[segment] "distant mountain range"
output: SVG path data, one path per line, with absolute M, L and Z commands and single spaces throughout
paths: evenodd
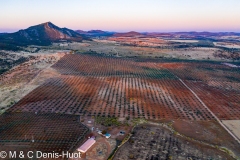
M 163 33 L 159 32 L 141 32 L 130 31 L 132 32 L 120 33 L 116 33 L 112 35 L 115 37 L 164 37 L 162 38 L 167 37 L 172 38 L 176 37 L 183 38 L 195 38 L 208 37 L 208 38 L 212 37 L 229 36 L 240 36 L 240 33 L 230 32 L 167 32 Z
M 80 30 L 76 30 L 77 33 L 86 35 L 91 37 L 92 36 L 110 36 L 114 35 L 115 32 L 111 32 L 99 30 L 94 30 L 86 31 Z
M 0 35 L 9 34 L 7 33 L 0 33 Z
M 91 40 L 91 38 L 100 37 L 111 37 L 109 36 L 118 37 L 154 37 L 167 38 L 172 39 L 170 38 L 191 39 L 206 39 L 215 41 L 216 37 L 227 36 L 240 36 L 240 33 L 228 32 L 219 32 L 215 33 L 211 32 L 171 32 L 167 33 L 151 32 L 147 32 L 141 33 L 133 31 L 124 33 L 111 32 L 99 30 L 92 30 L 88 31 L 78 30 L 75 31 L 67 28 L 61 28 L 57 26 L 50 22 L 46 22 L 38 25 L 32 26 L 26 29 L 20 30 L 14 33 L 0 33 L 0 49 L 18 50 L 20 46 L 35 45 L 50 45 L 54 42 L 61 42 L 65 41 L 72 42 L 80 42 L 83 40 Z
M 131 32 L 121 33 L 117 33 L 112 36 L 119 37 L 130 37 L 143 36 L 143 34 L 138 32 L 132 31 Z
M 75 41 L 80 42 L 83 40 L 90 40 L 84 35 L 67 28 L 60 28 L 50 22 L 46 22 L 38 25 L 32 26 L 28 28 L 23 30 L 19 30 L 18 32 L 5 34 L 0 35 L 0 43 L 10 44 L 19 46 L 32 45 L 49 45 L 53 42 L 68 41 Z

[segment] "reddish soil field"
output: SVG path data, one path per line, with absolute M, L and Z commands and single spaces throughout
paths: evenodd
M 238 68 L 233 68 L 219 63 L 213 62 L 208 62 L 210 63 L 204 62 L 187 62 L 181 63 L 177 62 L 179 63 L 158 63 L 157 65 L 163 68 L 167 69 L 176 75 L 183 80 L 194 81 L 200 81 L 205 83 L 209 86 L 216 88 L 218 88 L 224 90 L 233 90 L 239 92 L 240 92 L 240 69 Z
M 161 67 L 164 67 L 182 79 L 198 96 L 209 108 L 219 119 L 224 120 L 233 120 L 240 119 L 240 70 L 237 68 L 233 68 L 221 64 L 201 63 L 175 63 L 173 68 L 173 63 L 165 63 L 163 64 L 157 64 Z
M 222 90 L 212 87 L 207 86 L 206 84 L 199 82 L 186 82 L 186 83 L 199 97 L 218 118 L 222 120 L 235 120 L 240 119 L 240 94 L 236 92 L 232 91 Z
M 113 78 L 79 77 L 72 76 L 70 77 L 65 77 L 53 79 L 36 89 L 19 101 L 16 105 L 8 110 L 12 112 L 49 112 L 80 115 L 84 114 L 91 115 L 99 115 L 123 117 L 144 117 L 148 119 L 187 119 L 198 120 L 211 119 L 213 118 L 209 112 L 201 106 L 201 104 L 187 88 L 183 86 L 181 82 L 177 80 L 158 80 L 148 79 L 126 78 L 121 78 L 117 77 Z
M 77 54 L 70 54 L 66 55 L 54 65 L 52 67 L 58 71 L 63 75 L 89 76 L 96 77 L 121 77 L 125 78 L 132 77 L 142 78 L 165 79 L 176 79 L 176 77 L 170 73 L 170 72 L 163 68 L 157 68 L 155 64 L 147 62 L 135 62 L 134 60 L 125 58 L 105 57 L 80 54 L 76 55 Z
M 178 119 L 201 120 L 209 120 L 214 118 L 211 115 L 185 86 L 170 72 L 163 68 L 157 69 L 153 63 L 143 62 L 135 62 L 129 59 L 109 58 L 97 56 L 81 55 L 66 55 L 59 61 L 54 66 L 59 72 L 63 74 L 60 78 L 53 78 L 43 85 L 39 87 L 26 96 L 9 110 L 13 112 L 49 112 L 82 115 L 100 115 L 104 116 L 131 117 L 144 117 L 147 119 Z
M 118 76 L 130 74 L 128 75 L 134 75 L 143 74 L 143 69 L 135 63 L 135 62 L 123 59 L 115 58 L 109 58 L 97 56 L 81 55 L 66 55 L 52 67 L 56 69 L 62 74 L 67 75 L 73 75 L 94 76 Z
M 236 88 L 240 85 L 238 81 L 238 77 L 240 78 L 239 70 L 217 63 L 210 63 L 204 62 L 200 63 L 186 62 L 182 63 L 178 62 L 154 62 L 134 61 L 130 59 L 105 57 L 86 55 L 66 55 L 52 67 L 63 75 L 59 78 L 53 78 L 27 95 L 8 111 L 27 112 L 48 112 L 81 115 L 95 115 L 125 117 L 144 117 L 148 119 L 178 119 L 201 120 L 208 120 L 213 119 L 212 115 L 207 111 L 193 94 L 177 79 L 176 75 L 183 80 L 216 115 L 223 120 L 240 118 L 240 89 Z M 229 87 L 225 88 L 226 83 Z

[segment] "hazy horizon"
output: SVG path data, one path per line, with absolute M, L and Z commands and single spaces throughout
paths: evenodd
M 218 33 L 222 33 L 220 32 L 225 33 L 223 32 L 229 33 L 231 32 L 236 33 L 240 33 L 240 31 L 203 31 L 205 30 L 201 31 L 196 31 L 192 30 L 180 31 L 182 30 L 178 31 L 179 30 L 173 31 L 145 31 L 129 30 L 120 31 L 108 30 L 103 30 L 98 28 L 94 29 L 85 30 L 79 29 L 73 29 L 66 26 L 59 26 L 56 24 L 50 21 L 48 21 L 61 28 L 67 27 L 65 28 L 71 29 L 75 31 L 80 30 L 85 31 L 98 30 L 109 32 L 122 33 L 131 32 L 148 33 L 170 33 L 187 32 L 203 32 Z M 8 30 L 4 31 L 1 32 L 1 28 L 0 30 L 0 33 L 13 33 L 20 31 L 18 30 L 23 30 L 28 28 L 32 26 L 39 25 L 47 22 L 45 22 L 38 24 L 34 24 L 29 26 L 25 28 L 17 29 Z
M 240 0 L 213 0 L 209 1 L 205 0 L 200 1 L 194 0 L 180 0 L 176 1 L 172 0 L 135 0 L 129 1 L 125 0 L 119 1 L 116 0 L 86 1 L 79 0 L 65 1 L 54 0 L 50 1 L 45 0 L 37 1 L 23 0 L 19 1 L 13 0 L 6 1 L 0 0 L 2 13 L 0 16 L 0 33 L 6 32 L 10 33 L 15 32 L 21 29 L 25 29 L 31 26 L 50 21 L 54 24 L 60 27 L 66 27 L 73 30 L 82 30 L 86 31 L 93 30 L 99 30 L 119 32 L 137 31 L 138 32 L 189 32 L 194 31 L 201 32 L 205 31 L 212 32 L 240 32 L 240 19 L 239 21 L 240 12 L 239 8 L 240 4 Z

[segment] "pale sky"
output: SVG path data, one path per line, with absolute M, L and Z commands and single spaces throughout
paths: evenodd
M 223 31 L 229 31 L 240 32 L 240 0 L 0 0 L 0 32 L 12 32 L 38 24 L 50 21 L 60 27 L 66 27 L 75 30 L 79 29 L 84 30 L 101 29 L 101 30 L 125 32 L 125 31 L 156 32 L 190 31 L 210 31 L 214 32 Z

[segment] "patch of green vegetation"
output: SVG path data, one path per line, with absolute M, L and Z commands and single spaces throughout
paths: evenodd
M 122 123 L 118 121 L 118 118 L 114 117 L 103 117 L 99 116 L 95 118 L 95 120 L 97 124 L 100 124 L 104 126 L 120 126 Z
M 5 50 L 18 51 L 22 50 L 22 48 L 17 46 L 13 44 L 8 43 L 0 42 L 0 46 L 1 50 Z
M 95 55 L 99 55 L 97 52 L 90 49 L 89 51 L 82 52 L 82 54 Z
M 187 80 L 192 81 L 201 81 L 201 79 L 194 77 L 187 76 L 183 79 Z
M 210 67 L 204 67 L 200 69 L 211 71 L 215 71 L 215 69 Z
M 3 68 L 0 68 L 0 75 L 9 70 L 13 67 L 22 63 L 26 62 L 28 59 L 26 57 L 22 57 L 16 60 L 10 59 L 0 59 L 0 66 Z M 1 51 L 0 53 L 1 55 Z
M 186 63 L 184 62 L 189 63 L 204 63 L 202 62 L 207 63 L 215 64 L 219 64 L 222 62 L 211 60 L 212 59 L 206 60 L 208 59 L 203 60 L 193 59 L 187 59 L 171 58 L 165 57 L 159 58 L 149 57 L 151 58 L 147 57 L 148 58 L 144 57 L 134 57 L 136 58 L 131 58 L 133 61 L 138 62 L 151 62 L 160 63 L 158 62 L 166 63 L 168 62 L 169 63 L 173 62 Z
M 92 51 L 94 50 L 89 49 L 89 51 L 80 50 L 76 50 L 75 53 L 78 54 L 82 54 L 94 56 L 101 57 L 108 57 L 111 55 L 107 54 L 106 54 L 102 52 Z M 113 57 L 115 56 L 110 56 Z
M 0 115 L 2 115 L 5 111 L 6 110 L 0 110 Z
M 165 69 L 158 69 L 146 67 L 142 67 L 147 74 L 147 77 L 157 79 L 166 79 L 164 78 L 171 79 L 177 79 L 176 76 L 175 77 L 172 73 Z
M 10 69 L 0 69 L 0 75 L 3 74 L 3 73 L 8 71 Z
M 214 47 L 214 43 L 212 41 L 208 40 L 199 40 L 198 42 L 193 44 L 195 47 Z
M 209 40 L 200 40 L 197 42 L 190 43 L 178 42 L 173 42 L 175 43 L 174 48 L 183 48 L 198 47 L 215 47 L 213 41 Z
M 238 66 L 240 66 L 240 61 L 238 62 L 231 62 L 234 64 Z
M 143 118 L 136 118 L 132 119 L 132 122 L 134 126 L 139 125 L 137 124 L 142 124 L 147 122 L 147 120 Z
M 11 100 L 7 106 L 8 107 L 10 107 L 16 103 L 14 100 Z
M 230 76 L 226 76 L 227 79 L 231 81 L 240 82 L 240 79 L 236 77 Z

